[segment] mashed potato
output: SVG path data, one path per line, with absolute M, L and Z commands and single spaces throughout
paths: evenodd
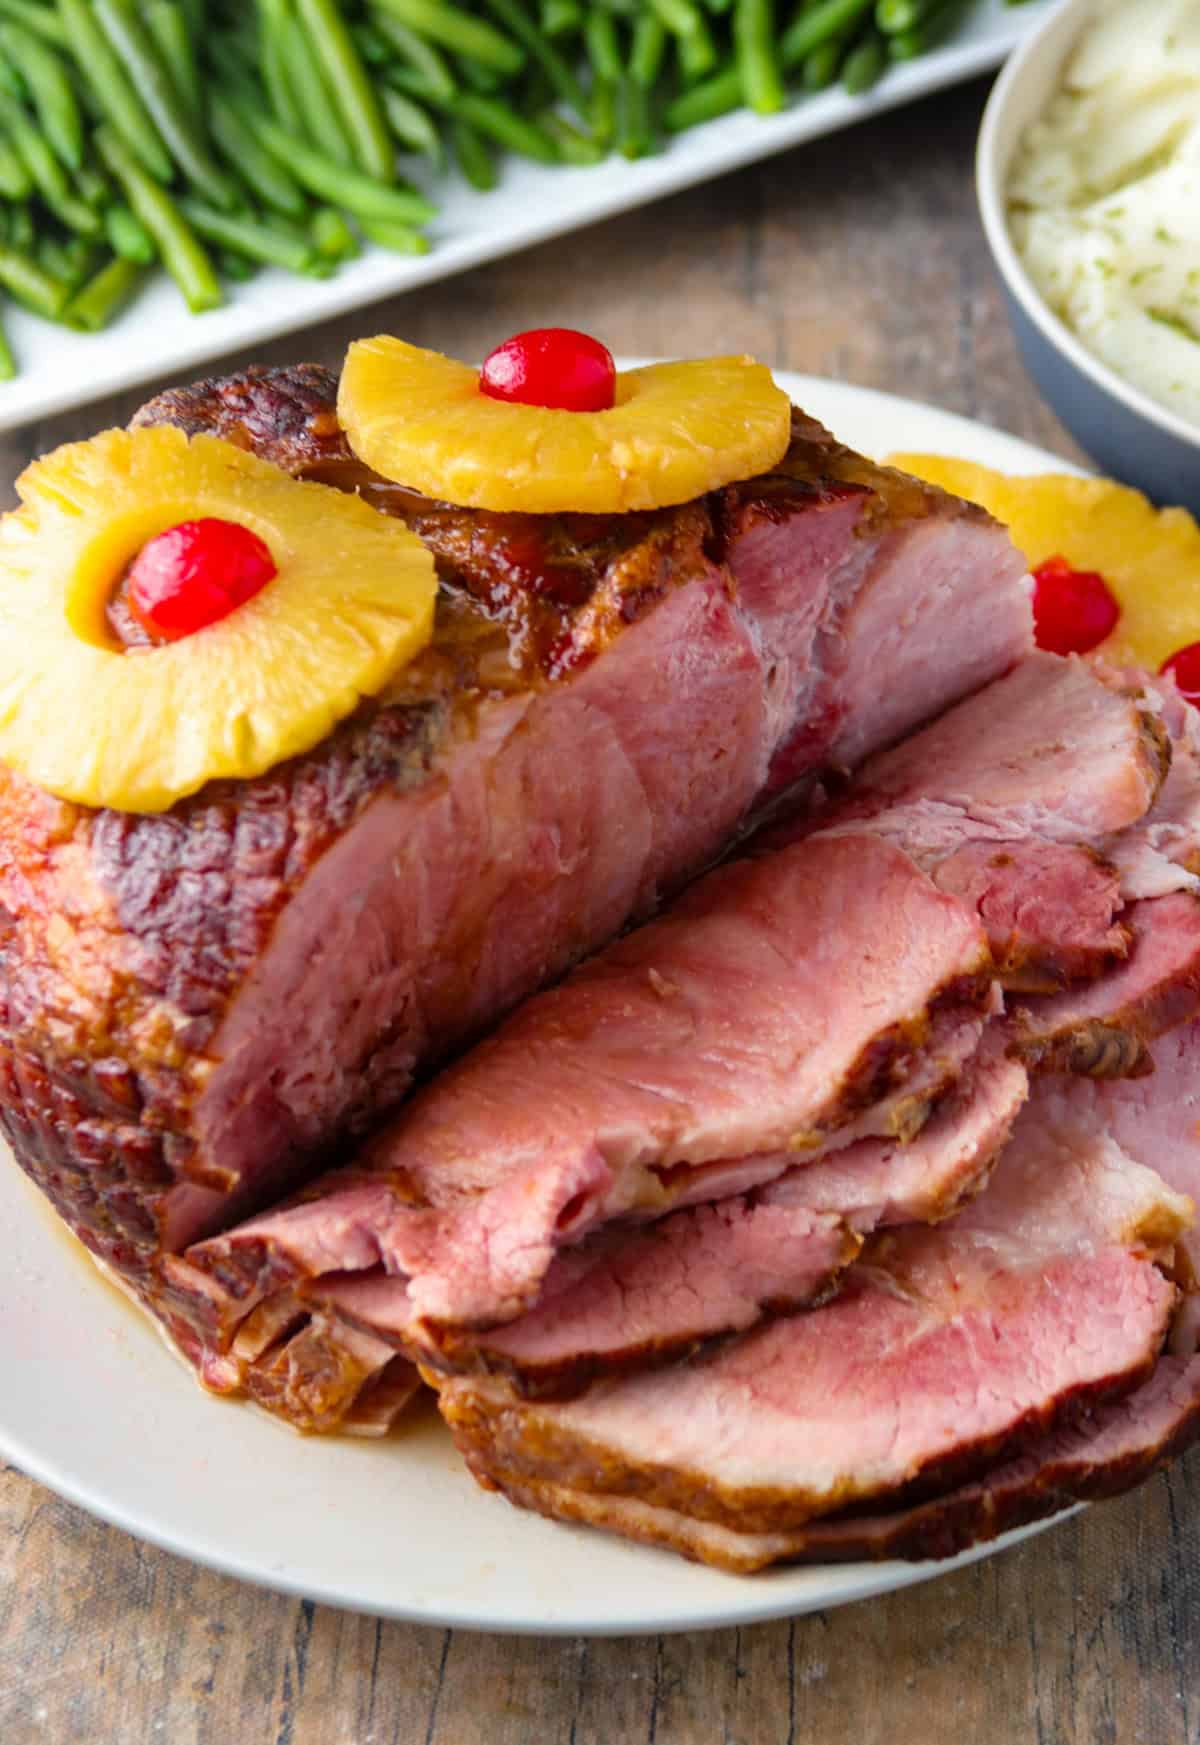
M 1175 412 L 1200 427 L 1200 0 L 1102 0 L 1065 70 L 1062 85 L 1040 120 L 1029 128 L 1015 162 L 1008 189 L 1010 223 L 1016 244 L 1039 291 L 1084 343 L 1115 371 Z

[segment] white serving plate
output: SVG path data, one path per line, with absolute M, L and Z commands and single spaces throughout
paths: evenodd
M 17 379 L 0 385 L 0 429 L 12 427 L 167 374 L 181 374 L 204 362 L 505 255 L 719 175 L 995 67 L 1048 6 L 1049 0 L 1010 6 L 1003 0 L 980 0 L 950 43 L 917 61 L 893 69 L 873 92 L 851 99 L 839 89 L 798 100 L 779 116 L 763 119 L 741 111 L 674 139 L 661 155 L 630 163 L 617 156 L 591 169 L 548 169 L 517 159 L 507 159 L 499 187 L 487 195 L 477 194 L 456 178 L 434 182 L 413 171 L 440 205 L 430 255 L 412 260 L 371 249 L 329 281 L 309 281 L 267 270 L 247 285 L 227 287 L 228 304 L 201 317 L 189 316 L 171 281 L 157 273 L 131 308 L 102 336 L 75 334 L 6 306 L 3 318 L 21 367 Z
M 596 1533 L 528 1515 L 474 1486 L 431 1406 L 394 1438 L 378 1443 L 299 1437 L 257 1410 L 205 1395 L 136 1312 L 102 1279 L 16 1167 L 0 1141 L 0 1225 L 6 1233 L 6 1263 L 0 1287 L 0 1455 L 83 1508 L 158 1546 L 250 1581 L 355 1609 L 424 1623 L 525 1633 L 627 1634 L 712 1627 L 804 1613 L 918 1583 L 1016 1543 L 1043 1523 L 941 1564 L 892 1562 L 776 1571 L 753 1577 L 732 1576 Z M 944 412 L 865 389 L 779 373 L 779 384 L 848 443 L 877 456 L 900 448 L 957 454 L 1015 473 L 1076 468 L 1023 442 Z

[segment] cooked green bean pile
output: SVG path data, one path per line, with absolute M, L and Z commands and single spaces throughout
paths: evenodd
M 253 0 L 0 0 L 0 290 L 38 316 L 94 332 L 115 318 L 156 265 L 166 268 L 193 313 L 213 308 L 223 300 L 222 281 L 243 281 L 264 264 L 312 277 L 328 276 L 367 242 L 402 253 L 424 253 L 434 206 L 398 173 L 404 155 L 425 157 L 440 170 L 451 153 L 466 181 L 482 191 L 495 185 L 497 153 L 511 151 L 547 164 L 593 165 L 614 150 L 632 159 L 652 152 L 670 135 L 745 105 L 764 115 L 782 108 L 790 83 L 814 91 L 840 80 L 850 93 L 866 90 L 890 63 L 919 55 L 954 27 L 970 0 L 790 0 L 795 12 L 781 19 L 774 0 Z M 13 376 L 16 363 L 0 331 L 0 377 Z

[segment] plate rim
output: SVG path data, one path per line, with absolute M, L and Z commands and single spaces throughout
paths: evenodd
M 393 1600 L 387 1603 L 329 1576 L 317 1582 L 285 1566 L 273 1569 L 200 1531 L 142 1514 L 134 1503 L 99 1492 L 82 1477 L 5 1421 L 5 1406 L 0 1403 L 0 1456 L 60 1497 L 131 1536 L 188 1561 L 258 1587 L 342 1609 L 431 1627 L 512 1635 L 614 1637 L 673 1633 L 757 1623 L 865 1600 L 939 1578 L 1004 1551 L 1070 1518 L 1083 1504 L 1016 1529 L 945 1560 L 783 1567 L 750 1576 L 726 1576 L 730 1599 L 662 1612 L 640 1601 L 621 1617 L 574 1612 L 563 1618 L 531 1610 L 521 1613 Z M 947 433 L 947 448 L 959 438 L 967 455 L 986 447 L 994 458 L 987 463 L 1017 472 L 1050 470 L 1082 475 L 1082 468 L 1027 441 L 958 414 L 882 390 L 779 369 L 774 377 L 795 400 L 829 416 L 823 397 L 855 407 L 865 426 L 878 408 L 893 419 L 914 411 L 933 416 Z M 678 1566 L 676 1555 L 622 1542 L 636 1589 L 637 1557 L 661 1557 Z M 22 1178 L 19 1183 L 31 1197 L 30 1216 L 42 1215 L 60 1229 L 37 1189 Z M 554 1523 L 555 1531 L 579 1535 L 585 1544 L 607 1537 L 591 1529 Z M 303 1448 L 305 1442 L 271 1419 L 283 1447 Z M 203 1401 L 219 1431 L 219 1410 L 238 1410 L 231 1402 Z M 812 1593 L 797 1590 L 799 1580 L 814 1584 Z M 698 1580 L 716 1573 L 695 1565 Z M 653 1593 L 652 1573 L 644 1587 Z

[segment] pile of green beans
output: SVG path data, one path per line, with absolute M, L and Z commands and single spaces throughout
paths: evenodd
M 952 29 L 972 0 L 0 0 L 0 297 L 80 331 L 101 331 L 127 304 L 156 265 L 166 270 L 195 314 L 220 305 L 226 282 L 240 282 L 265 265 L 320 279 L 370 243 L 404 254 L 425 252 L 435 206 L 399 172 L 404 158 L 423 158 L 438 173 L 451 160 L 478 191 L 495 186 L 499 153 L 512 152 L 545 164 L 593 165 L 615 150 L 632 160 L 660 148 L 667 136 L 745 105 L 764 116 L 781 110 L 792 89 L 817 90 L 836 82 L 862 93 L 893 63 L 920 55 Z M 18 367 L 0 328 L 0 379 Z

